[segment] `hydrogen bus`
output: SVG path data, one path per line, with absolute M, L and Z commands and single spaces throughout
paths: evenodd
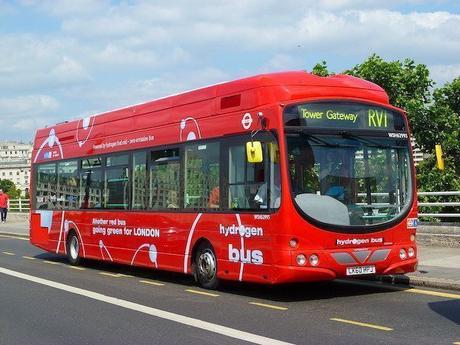
M 386 91 L 373 83 L 345 75 L 322 77 L 300 71 L 260 75 L 215 85 L 37 130 L 33 149 L 31 193 L 32 197 L 30 239 L 31 243 L 47 251 L 66 255 L 72 265 L 85 258 L 192 274 L 204 288 L 215 288 L 221 279 L 272 284 L 329 280 L 342 277 L 413 272 L 417 264 L 416 234 L 417 218 L 415 174 L 406 115 L 403 111 L 390 105 Z

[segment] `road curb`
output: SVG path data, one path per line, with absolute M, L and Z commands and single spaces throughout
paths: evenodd
M 387 283 L 404 285 L 424 287 L 451 290 L 460 291 L 460 281 L 450 279 L 436 278 L 402 275 L 388 275 L 384 276 L 378 276 L 377 280 Z
M 28 239 L 29 238 L 29 234 L 23 234 L 11 232 L 0 231 L 0 235 L 11 236 L 17 237 L 24 238 Z

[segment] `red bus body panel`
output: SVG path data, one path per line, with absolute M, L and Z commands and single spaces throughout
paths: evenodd
M 408 218 L 417 218 L 415 190 L 410 213 L 399 223 L 382 231 L 364 234 L 327 231 L 307 222 L 297 211 L 290 196 L 287 169 L 282 113 L 284 103 L 296 100 L 310 101 L 322 99 L 359 101 L 392 108 L 384 90 L 374 84 L 354 77 L 339 75 L 324 78 L 303 72 L 288 72 L 262 75 L 216 85 L 90 117 L 86 120 L 76 120 L 37 130 L 32 159 L 35 164 L 172 144 L 186 141 L 191 130 L 200 139 L 219 138 L 226 135 L 249 132 L 258 128 L 257 113 L 262 111 L 268 122 L 268 129 L 275 131 L 279 138 L 282 184 L 281 207 L 273 213 L 235 212 L 179 212 L 87 210 L 31 210 L 30 243 L 51 252 L 66 254 L 66 236 L 71 228 L 77 232 L 82 244 L 82 257 L 186 273 L 191 274 L 191 257 L 197 241 L 205 237 L 212 244 L 218 259 L 218 277 L 225 279 L 268 283 L 301 282 L 327 280 L 345 276 L 347 265 L 335 261 L 333 253 L 348 253 L 360 265 L 375 265 L 377 274 L 403 273 L 414 271 L 417 263 L 416 255 L 413 259 L 400 260 L 399 248 L 416 247 L 411 235 L 415 235 L 415 227 L 408 226 Z M 318 255 L 320 264 L 316 267 L 308 265 L 301 267 L 295 262 L 297 254 Z M 248 128 L 244 128 L 242 121 L 247 112 L 254 119 Z M 225 229 L 235 229 L 243 226 L 247 230 L 244 236 L 237 232 L 227 234 Z M 294 238 L 298 240 L 298 248 L 290 248 L 289 241 Z M 32 182 L 31 191 L 34 196 L 35 188 Z M 338 240 L 348 244 L 338 246 Z

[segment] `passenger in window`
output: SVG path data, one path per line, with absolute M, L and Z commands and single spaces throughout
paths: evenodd
M 219 186 L 213 187 L 209 195 L 208 207 L 211 208 L 215 209 L 220 207 L 220 190 Z
M 280 184 L 280 177 L 279 173 L 275 173 L 273 179 L 273 183 L 270 189 L 270 208 L 279 208 L 280 204 L 281 191 Z M 254 198 L 255 204 L 261 209 L 268 209 L 267 186 L 267 182 L 263 183 L 258 189 L 257 193 Z M 275 168 L 274 171 L 279 172 L 278 164 L 275 164 Z
M 170 190 L 168 193 L 167 206 L 167 208 L 179 208 L 178 201 L 177 191 L 173 190 Z

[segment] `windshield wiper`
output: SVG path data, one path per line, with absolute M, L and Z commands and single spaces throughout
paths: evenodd
M 343 138 L 355 139 L 365 143 L 369 145 L 368 146 L 383 148 L 394 148 L 391 145 L 377 142 L 374 141 L 355 134 L 351 134 L 350 132 L 346 131 L 341 131 L 340 134 Z
M 304 137 L 306 137 L 310 140 L 314 141 L 315 143 L 324 145 L 330 147 L 340 147 L 341 145 L 336 144 L 332 144 L 318 137 L 318 135 L 313 134 L 305 132 L 305 130 L 299 128 L 299 129 L 290 128 L 289 131 L 291 131 L 299 134 Z

